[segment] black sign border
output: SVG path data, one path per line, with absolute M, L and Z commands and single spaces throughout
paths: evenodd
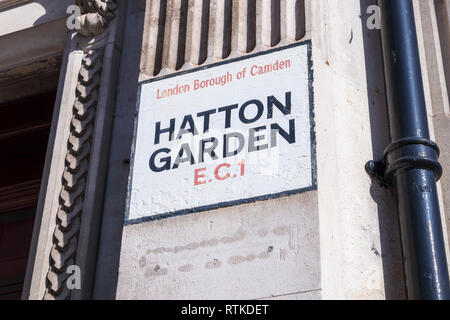
M 316 141 L 314 111 L 314 89 L 313 84 L 314 80 L 312 54 L 312 44 L 310 39 L 304 41 L 280 47 L 219 62 L 200 67 L 163 76 L 143 81 L 138 84 L 136 111 L 133 140 L 131 154 L 129 180 L 128 184 L 126 209 L 124 225 L 126 226 L 133 225 L 175 217 L 176 217 L 238 205 L 279 198 L 306 192 L 317 190 L 317 170 L 316 147 Z M 287 191 L 244 199 L 229 201 L 171 212 L 145 217 L 133 219 L 129 220 L 132 182 L 137 134 L 137 130 L 139 118 L 139 110 L 142 87 L 145 84 L 192 73 L 227 64 L 269 54 L 304 45 L 307 45 L 308 71 L 308 78 L 310 114 L 311 165 L 312 179 L 311 186 L 304 188 Z

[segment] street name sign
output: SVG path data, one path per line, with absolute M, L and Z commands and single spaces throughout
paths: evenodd
M 289 195 L 314 189 L 316 185 L 312 79 L 311 46 L 309 41 L 153 79 L 139 84 L 139 88 L 134 141 L 132 149 L 126 224 L 133 224 L 141 222 Z

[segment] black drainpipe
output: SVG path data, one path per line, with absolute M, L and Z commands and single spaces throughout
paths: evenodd
M 382 38 L 391 143 L 387 148 L 381 161 L 370 161 L 365 168 L 371 176 L 382 184 L 393 188 L 397 197 L 408 298 L 434 300 L 450 299 L 450 291 L 449 278 L 436 185 L 442 174 L 442 168 L 438 161 L 439 147 L 430 140 L 417 41 L 412 0 L 379 0 L 382 18 Z

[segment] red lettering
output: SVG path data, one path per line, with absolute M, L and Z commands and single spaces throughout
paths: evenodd
M 228 173 L 224 176 L 220 176 L 219 173 L 220 169 L 222 169 L 224 167 L 230 168 L 232 166 L 229 164 L 225 163 L 223 164 L 218 166 L 215 170 L 215 178 L 221 181 L 228 179 L 230 177 L 230 173 Z
M 239 163 L 238 163 L 241 167 L 241 176 L 244 176 L 245 172 L 245 160 L 243 160 Z
M 201 173 L 199 172 L 206 171 L 206 168 L 199 168 L 201 169 L 196 169 L 195 172 L 194 182 L 194 186 L 203 185 L 201 184 L 206 184 L 206 181 L 199 181 L 200 178 L 203 178 L 207 177 L 203 174 L 198 174 Z
M 194 90 L 196 90 L 200 89 L 200 85 L 199 80 L 195 80 L 194 83 Z

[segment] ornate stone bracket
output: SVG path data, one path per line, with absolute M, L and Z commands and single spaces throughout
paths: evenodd
M 76 0 L 76 4 L 83 10 L 80 18 L 81 28 L 78 32 L 81 36 L 79 44 L 84 53 L 81 67 L 79 71 L 71 122 L 61 188 L 55 226 L 49 260 L 49 267 L 46 278 L 46 290 L 43 298 L 47 300 L 62 299 L 71 299 L 71 291 L 67 285 L 67 281 L 70 275 L 67 271 L 69 267 L 76 264 L 79 239 L 88 174 L 94 127 L 103 65 L 104 49 L 108 35 L 107 27 L 109 21 L 115 17 L 114 12 L 117 7 L 116 0 Z

